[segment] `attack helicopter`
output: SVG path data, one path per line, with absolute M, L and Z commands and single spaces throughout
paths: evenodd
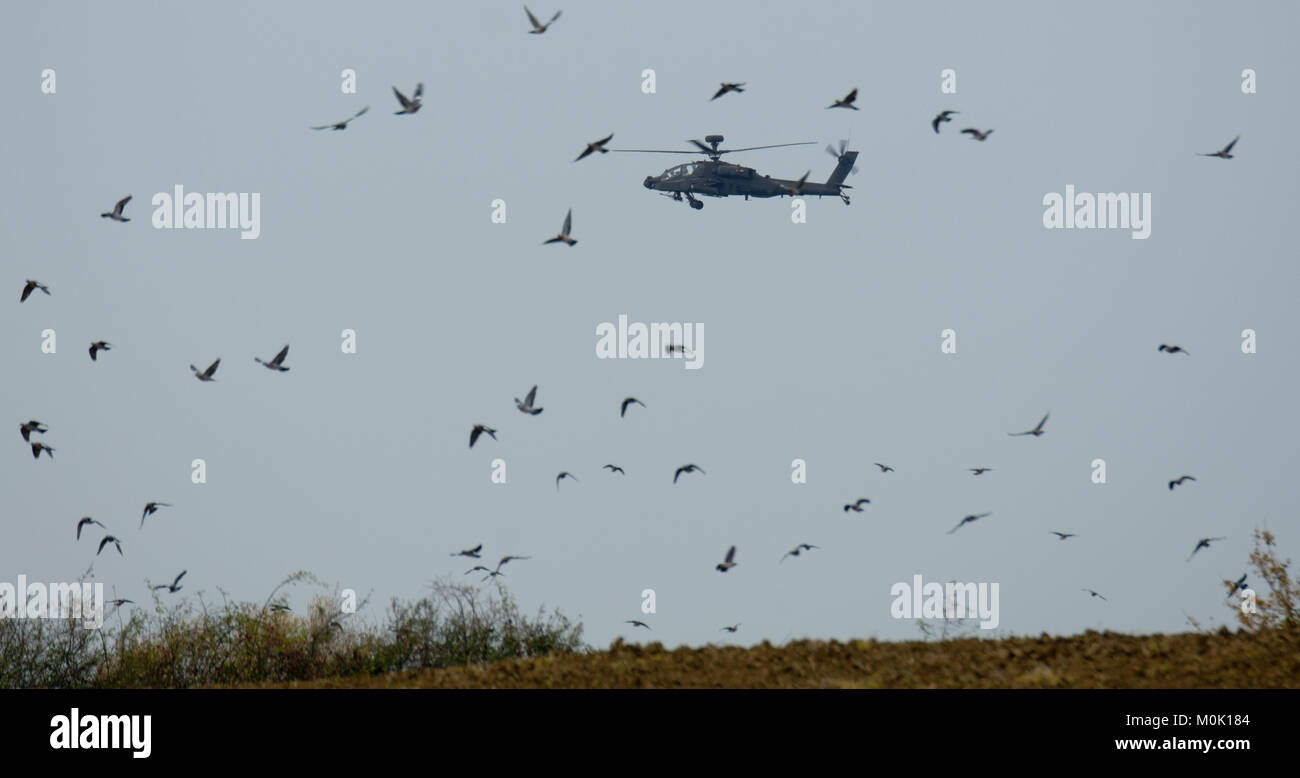
M 780 179 L 758 173 L 755 169 L 722 161 L 722 155 L 754 150 L 814 144 L 810 142 L 780 144 L 730 149 L 717 148 L 725 140 L 721 134 L 707 135 L 704 141 L 690 140 L 696 149 L 676 150 L 612 149 L 616 152 L 635 153 L 704 154 L 709 160 L 684 163 L 670 168 L 659 175 L 646 176 L 643 185 L 677 201 L 686 201 L 692 209 L 703 209 L 703 203 L 696 195 L 723 197 L 734 195 L 762 198 L 790 196 L 839 196 L 847 206 L 851 201 L 845 190 L 853 187 L 842 182 L 851 172 L 856 172 L 855 162 L 859 152 L 846 150 L 847 141 L 841 141 L 839 150 L 827 144 L 826 149 L 838 163 L 825 183 L 807 181 L 810 171 L 797 180 Z

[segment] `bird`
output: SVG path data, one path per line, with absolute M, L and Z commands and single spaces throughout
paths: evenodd
M 89 524 L 94 524 L 100 526 L 102 529 L 106 527 L 100 522 L 88 516 L 80 519 L 76 526 L 76 536 L 78 541 L 83 528 L 83 527 Z
M 634 397 L 627 397 L 621 402 L 620 416 L 621 418 L 625 416 L 626 411 L 630 404 L 634 403 L 643 407 L 645 407 L 644 403 Z
M 270 612 L 290 612 L 291 608 L 287 604 L 279 603 L 272 603 L 269 607 Z
M 478 559 L 482 557 L 480 553 L 483 547 L 482 543 L 470 549 L 463 550 L 449 555 L 454 557 L 461 556 Z
M 864 512 L 862 505 L 872 502 L 867 498 L 859 498 L 856 502 L 844 505 L 844 512 L 854 511 L 855 512 Z
M 811 171 L 810 170 L 805 172 L 797 182 L 792 186 L 786 188 L 786 192 L 792 196 L 801 194 L 804 186 Z
M 736 553 L 736 546 L 733 545 L 729 548 L 724 561 L 714 568 L 724 573 L 738 564 L 734 560 Z
M 1201 538 L 1198 542 L 1192 553 L 1187 560 L 1188 562 L 1202 547 L 1207 549 L 1210 547 L 1210 543 L 1216 541 L 1224 540 L 1226 538 L 1220 537 L 1216 537 L 1212 538 Z
M 797 557 L 803 550 L 811 550 L 819 548 L 817 546 L 805 543 L 801 543 L 791 550 L 787 552 L 781 559 L 780 562 L 783 562 L 786 557 L 793 556 Z
M 40 453 L 43 451 L 47 453 L 52 460 L 53 457 L 54 449 L 40 442 L 34 442 L 30 444 L 34 458 L 39 459 Z
M 734 83 L 722 82 L 721 87 L 710 100 L 711 101 L 715 100 L 727 93 L 733 91 L 739 93 L 744 91 L 743 87 L 745 82 Z
M 149 502 L 145 505 L 142 513 L 141 526 L 142 527 L 147 516 L 151 515 L 157 511 L 159 507 L 171 507 L 171 504 L 153 501 L 154 502 Z
M 1043 427 L 1051 412 L 1049 411 L 1032 430 L 1018 433 L 1007 433 L 1011 436 L 1017 436 L 1032 435 L 1036 437 L 1041 436 L 1044 432 Z
M 24 440 L 30 442 L 30 436 L 31 432 L 44 433 L 49 430 L 45 425 L 35 420 L 30 420 L 20 425 L 20 432 Z
M 833 104 L 827 107 L 827 109 L 836 108 L 846 108 L 854 110 L 860 110 L 853 104 L 857 98 L 858 89 L 854 88 L 850 93 L 840 100 L 836 100 Z
M 599 152 L 603 154 L 609 151 L 605 146 L 614 136 L 612 132 L 611 134 L 604 138 L 587 144 L 585 149 L 581 153 L 573 162 L 579 161 L 595 152 Z
M 495 434 L 496 430 L 481 424 L 475 424 L 471 432 L 469 446 L 472 448 L 481 434 L 486 433 L 495 440 L 497 439 Z
M 975 468 L 969 468 L 967 469 L 976 476 L 983 474 L 985 472 L 991 471 L 994 468 L 986 467 L 977 467 Z
M 673 481 L 675 484 L 679 476 L 683 473 L 689 473 L 698 471 L 702 474 L 707 474 L 700 467 L 694 464 L 686 464 L 676 469 Z
M 886 473 L 895 471 L 896 469 L 892 467 L 878 462 L 873 464 L 879 468 L 882 473 Z
M 1104 601 L 1108 601 L 1105 597 L 1099 593 L 1090 589 L 1085 588 L 1081 588 L 1081 590 L 1089 593 L 1093 597 L 1098 597 Z
M 48 296 L 50 293 L 48 287 L 34 280 L 27 279 L 20 297 L 20 303 L 25 301 L 35 289 L 39 289 Z
M 128 195 L 116 203 L 113 210 L 107 213 L 102 213 L 101 217 L 110 219 L 119 222 L 128 222 L 130 219 L 122 215 L 123 209 L 132 198 L 132 196 Z
M 1235 144 L 1239 139 L 1240 136 L 1237 136 L 1221 150 L 1213 153 L 1201 154 L 1202 156 L 1217 157 L 1224 159 L 1230 159 L 1234 156 L 1230 153 Z
M 635 627 L 643 627 L 647 629 L 651 629 L 648 624 L 637 620 L 626 620 L 625 623 L 631 624 Z
M 1180 485 L 1186 481 L 1197 481 L 1195 477 L 1188 475 L 1183 475 L 1178 478 L 1168 482 L 1168 488 L 1172 491 L 1176 486 Z
M 423 89 L 422 83 L 418 83 L 413 94 L 413 98 L 408 100 L 396 87 L 392 87 L 394 93 L 402 106 L 402 110 L 395 112 L 395 115 L 412 114 L 416 113 L 422 106 L 421 100 Z
M 107 535 L 100 541 L 96 555 L 97 557 L 107 544 L 111 543 L 115 546 L 121 556 L 122 552 L 119 539 L 111 535 Z
M 212 377 L 216 371 L 221 360 L 218 357 L 205 371 L 200 371 L 191 363 L 190 368 L 201 382 L 210 382 L 216 380 Z
M 170 593 L 174 593 L 183 587 L 179 586 L 179 582 L 186 574 L 188 570 L 183 570 L 174 580 L 171 584 L 162 584 L 149 587 L 154 590 L 167 589 Z
M 514 560 L 527 560 L 532 558 L 530 556 L 506 555 L 499 561 L 496 569 L 498 570 L 508 562 Z
M 603 468 L 611 471 L 611 473 L 617 472 L 625 475 L 625 472 L 623 468 L 613 464 L 607 464 L 603 466 Z
M 518 398 L 514 398 L 517 407 L 521 412 L 532 415 L 540 414 L 544 409 L 539 407 L 533 407 L 538 386 L 534 385 L 522 402 Z
M 561 471 L 556 477 L 556 486 L 557 492 L 559 489 L 559 484 L 560 480 L 566 477 L 570 478 L 578 482 L 577 478 L 567 471 Z
M 92 343 L 89 348 L 90 357 L 93 361 L 97 361 L 97 352 L 101 350 L 106 351 L 111 350 L 111 345 L 105 341 L 101 340 Z
M 560 17 L 561 11 L 558 9 L 547 23 L 541 24 L 531 11 L 530 11 L 525 4 L 524 8 L 528 18 L 533 27 L 529 34 L 540 34 L 545 33 L 550 26 Z
M 682 344 L 667 343 L 665 349 L 665 353 L 669 355 L 676 353 L 681 353 L 685 356 L 689 357 L 691 352 Z
M 481 565 L 477 565 L 463 573 L 466 575 L 477 571 L 492 572 L 491 568 L 486 567 Z
M 731 633 L 736 633 L 741 623 L 736 624 L 722 627 L 719 631 L 725 631 Z
M 1065 540 L 1071 537 L 1075 537 L 1077 535 L 1074 533 L 1065 533 L 1057 531 L 1049 531 L 1053 534 L 1057 535 L 1060 540 Z
M 134 604 L 133 600 L 122 598 L 110 600 L 109 599 L 108 604 L 120 607 L 125 604 Z
M 989 135 L 993 132 L 993 128 L 982 132 L 974 128 L 966 128 L 961 131 L 962 134 L 970 134 L 974 140 L 985 141 Z
M 1159 352 L 1165 352 L 1169 354 L 1182 353 L 1186 355 L 1190 353 L 1180 346 L 1174 345 L 1161 344 L 1157 347 Z
M 962 526 L 968 523 L 973 522 L 981 518 L 991 515 L 991 511 L 985 513 L 968 515 L 961 520 L 952 530 L 949 530 L 947 534 L 953 534 Z
M 572 222 L 572 210 L 570 208 L 566 215 L 561 232 L 556 236 L 543 242 L 543 245 L 562 242 L 569 246 L 575 245 L 577 241 L 570 237 Z
M 287 372 L 290 368 L 282 364 L 288 353 L 289 346 L 285 345 L 282 349 L 273 359 L 268 362 L 263 360 L 258 357 L 254 358 L 256 362 L 269 369 L 281 372 Z
M 1233 588 L 1229 595 L 1230 596 L 1240 589 L 1243 590 L 1246 588 L 1246 582 L 1247 574 L 1243 574 L 1238 580 L 1233 583 Z
M 337 123 L 311 127 L 314 130 L 320 130 L 331 129 L 336 131 L 341 130 L 345 130 L 350 122 L 363 115 L 369 110 L 368 104 L 351 117 Z
M 940 131 L 940 123 L 951 122 L 951 116 L 959 113 L 958 111 L 950 110 L 944 110 L 932 119 L 932 127 L 937 135 Z

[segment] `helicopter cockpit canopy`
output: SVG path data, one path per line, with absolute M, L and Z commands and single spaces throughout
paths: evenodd
M 700 163 L 692 162 L 690 163 L 684 163 L 668 169 L 662 174 L 661 178 L 666 180 L 681 177 L 688 176 L 694 173 L 696 166 Z

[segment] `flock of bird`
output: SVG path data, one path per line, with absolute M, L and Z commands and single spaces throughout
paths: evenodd
M 44 435 L 49 428 L 38 420 L 29 420 L 19 425 L 22 439 L 30 445 L 34 459 L 44 453 L 52 460 L 55 449 L 30 437 L 34 434 Z M 122 541 L 97 519 L 85 515 L 75 525 L 76 540 L 80 540 L 83 530 L 93 525 L 107 532 L 98 543 L 96 557 L 111 545 L 122 556 Z M 409 98 L 395 86 L 391 88 L 400 108 L 394 115 L 414 115 L 422 108 L 423 83 L 417 83 Z M 464 574 L 485 573 L 482 581 L 504 576 L 501 568 L 512 560 L 529 560 L 530 556 L 506 555 L 492 568 L 477 564 Z M 536 404 L 538 388 L 535 384 L 522 400 L 514 398 L 515 407 L 523 414 L 536 417 L 545 410 Z M 563 243 L 571 247 L 578 242 L 572 236 L 572 209 L 568 210 L 559 233 L 541 245 Z M 607 154 L 612 134 L 588 143 L 573 161 L 578 162 L 594 154 Z M 370 110 L 368 104 L 344 120 L 310 127 L 314 130 L 342 131 Z M 133 197 L 129 194 L 117 201 L 111 210 L 100 216 L 122 224 L 132 220 L 123 213 Z M 286 372 L 287 344 L 269 361 L 256 356 L 253 361 L 275 372 Z M 561 17 L 558 10 L 544 24 L 525 6 L 531 34 L 542 35 Z M 857 87 L 825 108 L 859 111 Z M 191 363 L 190 368 L 199 382 L 213 382 L 221 361 L 219 357 L 202 370 Z M 470 430 L 469 443 L 471 450 L 484 434 L 496 441 L 498 429 L 477 423 Z M 26 278 L 18 302 L 25 303 L 36 290 L 51 296 L 48 285 Z M 746 82 L 722 82 L 709 101 L 714 101 L 730 93 L 745 93 Z M 736 545 L 731 545 L 715 569 L 724 574 L 738 566 Z M 951 122 L 958 111 L 945 109 L 931 119 L 932 131 L 938 135 L 943 124 Z M 1006 433 L 1011 436 L 1043 437 L 1050 411 L 1030 430 Z M 706 474 L 698 464 L 688 463 L 675 468 L 672 481 L 675 485 L 683 474 Z M 947 534 L 992 515 L 991 511 L 964 515 Z M 181 589 L 180 581 L 189 571 L 183 570 L 170 582 L 149 587 L 175 594 Z M 864 513 L 872 500 L 862 497 L 843 505 L 843 512 Z M 144 505 L 139 530 L 143 530 L 145 519 L 171 503 L 151 501 Z M 802 542 L 781 556 L 779 563 L 820 547 Z M 977 141 L 986 141 L 994 130 L 968 127 L 959 131 Z M 111 351 L 111 343 L 98 339 L 89 345 L 90 360 L 97 361 L 98 353 Z M 1217 152 L 1199 154 L 1230 160 L 1239 135 Z M 646 406 L 640 399 L 628 396 L 619 403 L 619 416 L 624 419 L 631 405 Z M 1224 537 L 1200 537 L 1187 561 L 1198 553 Z M 482 543 L 474 547 L 450 554 L 454 556 L 481 559 Z M 1189 355 L 1181 346 L 1161 343 L 1157 350 L 1163 353 Z M 625 469 L 611 462 L 601 467 L 612 475 L 626 476 Z M 559 472 L 555 479 L 557 492 L 563 479 L 579 480 L 568 470 Z M 1168 482 L 1169 490 L 1197 478 L 1183 475 Z M 989 466 L 967 468 L 975 477 L 995 470 Z M 646 622 L 630 618 L 624 622 L 638 628 L 652 629 Z M 876 461 L 881 476 L 895 471 L 894 467 Z M 1052 531 L 1061 542 L 1078 536 L 1074 533 Z M 666 351 L 686 353 L 684 346 L 669 344 Z M 1245 588 L 1245 574 L 1235 583 L 1233 592 Z M 736 633 L 740 623 L 721 627 L 721 631 Z M 1106 600 L 1100 592 L 1083 587 L 1090 596 Z M 118 606 L 134 602 L 128 599 L 116 599 L 109 602 Z M 289 610 L 284 604 L 275 603 L 273 610 Z M 705 145 L 693 140 L 696 145 L 707 151 Z

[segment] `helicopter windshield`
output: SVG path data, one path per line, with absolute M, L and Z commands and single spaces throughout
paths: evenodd
M 665 179 L 691 175 L 694 171 L 697 163 L 685 163 L 674 167 L 667 169 L 662 176 Z

